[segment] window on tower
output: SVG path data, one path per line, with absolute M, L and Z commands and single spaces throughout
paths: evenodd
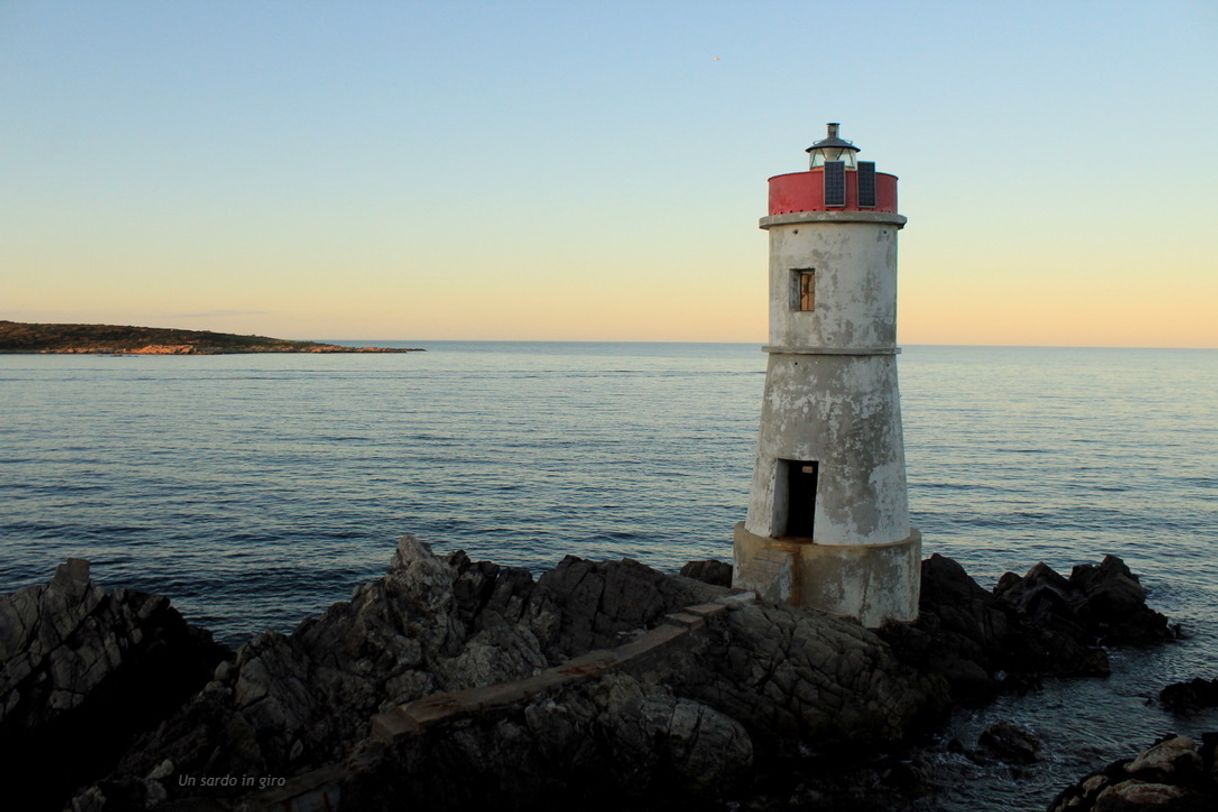
M 799 311 L 813 311 L 815 307 L 815 269 L 793 269 L 791 284 L 791 309 Z

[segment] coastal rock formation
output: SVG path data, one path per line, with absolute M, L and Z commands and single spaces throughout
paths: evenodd
M 680 575 L 714 585 L 727 587 L 731 586 L 734 565 L 713 559 L 691 561 L 685 564 L 680 571 Z
M 1040 743 L 1036 736 L 1029 731 L 1009 722 L 1000 721 L 984 729 L 978 739 L 978 750 L 988 756 L 1004 762 L 1018 764 L 1029 764 L 1039 759 Z
M 430 810 L 489 808 L 514 810 L 537 809 L 541 797 L 549 808 L 595 809 L 652 808 L 665 801 L 704 802 L 720 799 L 745 780 L 754 764 L 753 742 L 742 724 L 707 705 L 676 696 L 665 687 L 624 674 L 610 674 L 596 680 L 575 683 L 499 712 L 463 717 L 427 728 L 421 735 L 406 737 L 387 748 L 365 752 L 363 766 L 352 761 L 341 785 L 341 797 L 358 809 L 394 808 L 401 805 Z
M 1176 638 L 1178 631 L 1170 626 L 1166 617 L 1150 608 L 1145 603 L 1146 594 L 1138 579 L 1119 557 L 1109 555 L 1098 565 L 1078 565 L 1073 568 L 1068 582 L 1071 590 L 1070 605 L 1079 622 L 1104 645 L 1136 645 L 1157 643 Z
M 1218 706 L 1218 679 L 1210 679 L 1195 678 L 1188 681 L 1176 683 L 1167 686 L 1159 693 L 1159 700 L 1162 705 L 1175 713 L 1188 714 L 1204 708 Z
M 828 751 L 849 744 L 894 742 L 945 710 L 950 700 L 946 683 L 938 676 L 921 674 L 902 665 L 877 636 L 856 623 L 816 612 L 758 603 L 728 614 L 723 634 L 711 636 L 706 647 L 679 677 L 678 685 L 687 695 L 705 701 L 741 720 L 774 748 L 799 747 Z
M 955 561 L 936 554 L 923 562 L 920 616 L 914 624 L 886 626 L 881 633 L 901 658 L 921 670 L 943 675 L 951 685 L 954 699 L 968 703 L 985 702 L 1001 690 L 1022 690 L 1035 687 L 1040 676 L 1106 676 L 1110 666 L 1101 645 L 1155 643 L 1176 637 L 1166 618 L 1148 607 L 1139 581 L 1119 558 L 1108 555 L 1100 565 L 1077 565 L 1068 580 L 1041 562 L 1021 577 L 1009 572 L 1003 575 L 992 593 L 979 586 Z
M 1102 578 L 1081 598 L 1044 566 L 993 594 L 978 587 L 955 562 L 936 556 L 924 563 L 923 617 L 917 624 L 874 631 L 816 611 L 771 604 L 700 580 L 657 572 L 635 561 L 591 562 L 570 556 L 536 580 L 525 570 L 472 561 L 461 551 L 442 558 L 410 536 L 402 538 L 386 576 L 358 587 L 350 599 L 301 624 L 291 635 L 263 632 L 231 655 L 185 625 L 163 599 L 117 590 L 107 595 L 89 581 L 87 563 L 69 560 L 50 583 L 0 599 L 0 645 L 5 667 L 5 752 L 20 765 L 74 734 L 85 769 L 60 776 L 77 812 L 140 808 L 326 808 L 378 809 L 392 806 L 534 808 L 538 796 L 585 809 L 699 804 L 737 797 L 750 804 L 867 805 L 865 796 L 882 788 L 915 797 L 925 769 L 881 756 L 945 715 L 952 704 L 1046 674 L 1095 667 L 1096 622 L 1080 620 L 1075 606 L 1104 591 Z M 1037 743 L 1018 730 L 990 729 L 977 752 L 1014 763 L 1037 758 Z M 96 756 L 96 740 L 61 725 L 58 715 L 101 725 L 110 743 Z M 1047 590 L 1065 594 L 1064 609 Z M 824 766 L 850 763 L 853 773 Z M 1107 567 L 1119 582 L 1123 567 Z
M 306 341 L 292 341 L 261 336 L 220 333 L 210 331 L 95 324 L 49 324 L 23 323 L 0 320 L 0 353 L 159 355 L 201 355 L 247 353 L 397 353 L 423 351 L 414 348 L 354 347 Z
M 1218 808 L 1218 774 L 1215 763 L 1215 749 L 1218 744 L 1218 733 L 1206 733 L 1199 744 L 1190 737 L 1170 735 L 1161 739 L 1132 759 L 1116 762 L 1088 776 L 1059 794 L 1049 806 L 1049 812 L 1137 812 L 1141 810 L 1169 810 L 1173 812 L 1202 812 Z
M 23 809 L 56 808 L 75 786 L 105 774 L 139 732 L 156 724 L 198 691 L 218 664 L 232 653 L 211 641 L 210 633 L 188 626 L 166 598 L 120 589 L 107 593 L 90 580 L 90 566 L 85 560 L 69 559 L 46 585 L 27 588 L 0 598 L 0 763 L 5 764 L 5 801 Z
M 897 661 L 880 639 L 855 623 L 788 607 L 743 605 L 707 621 L 701 633 L 633 668 L 563 683 L 492 712 L 456 715 L 384 749 L 366 742 L 372 716 L 427 696 L 525 679 L 591 652 L 624 645 L 684 608 L 726 597 L 729 590 L 650 569 L 634 561 L 590 562 L 570 556 L 535 582 L 526 571 L 471 561 L 461 552 L 442 560 L 416 539 L 404 537 L 387 576 L 359 587 L 350 602 L 336 605 L 289 636 L 264 633 L 240 649 L 234 662 L 222 664 L 200 694 L 129 751 L 113 774 L 77 798 L 79 809 L 127 808 L 163 798 L 240 796 L 249 790 L 241 786 L 202 789 L 207 776 L 289 776 L 329 770 L 361 755 L 359 769 L 344 767 L 343 796 L 381 797 L 387 786 L 427 808 L 456 808 L 476 797 L 501 807 L 527 806 L 539 791 L 621 799 L 661 786 L 680 793 L 719 794 L 749 772 L 755 752 L 797 751 L 800 742 L 874 744 L 906 736 L 921 717 L 946 707 L 946 686 L 940 678 L 920 676 Z

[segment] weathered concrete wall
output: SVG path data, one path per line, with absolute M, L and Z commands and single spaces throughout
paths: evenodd
M 854 618 L 868 628 L 878 628 L 886 620 L 915 621 L 921 580 L 909 574 L 920 570 L 922 555 L 922 534 L 913 529 L 902 541 L 886 544 L 820 544 L 792 539 L 757 536 L 739 523 L 733 541 L 736 586 L 747 584 L 762 599 L 799 606 L 813 606 L 832 615 Z
M 814 520 L 816 541 L 828 544 L 879 544 L 899 541 L 909 535 L 908 501 L 895 355 L 822 355 L 770 353 L 767 371 L 759 440 L 746 528 L 758 536 L 782 536 L 787 496 L 778 460 L 815 460 L 820 462 Z
M 802 222 L 770 227 L 770 345 L 789 348 L 810 347 L 849 349 L 881 347 L 893 348 L 896 338 L 897 265 L 897 234 L 900 217 L 889 215 L 889 222 Z M 792 270 L 815 269 L 815 309 L 806 313 L 791 307 Z
M 762 599 L 814 607 L 838 616 L 853 617 L 869 628 L 878 628 L 886 620 L 911 621 L 917 618 L 920 587 L 921 535 L 912 529 L 907 537 L 893 543 L 866 545 L 829 545 L 800 540 L 770 538 L 750 533 L 743 524 L 737 524 L 734 536 L 735 586 L 752 590 Z

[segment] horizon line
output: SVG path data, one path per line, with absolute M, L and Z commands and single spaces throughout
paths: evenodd
M 291 338 L 286 340 L 338 343 L 361 343 L 365 344 L 388 341 L 406 343 L 515 343 L 590 344 L 664 344 L 757 346 L 759 350 L 766 342 L 699 340 L 654 339 L 628 339 L 478 338 Z M 1188 346 L 1053 344 L 993 344 L 981 343 L 973 344 L 930 342 L 897 343 L 896 347 L 936 347 L 994 349 L 1099 349 L 1126 350 L 1218 350 L 1218 346 Z

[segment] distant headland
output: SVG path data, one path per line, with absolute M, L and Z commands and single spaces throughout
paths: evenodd
M 0 353 L 84 354 L 161 355 L 207 355 L 253 353 L 397 353 L 424 351 L 419 348 L 356 347 L 305 341 L 293 341 L 253 335 L 240 335 L 198 330 L 93 324 L 50 324 L 24 323 L 0 320 Z

